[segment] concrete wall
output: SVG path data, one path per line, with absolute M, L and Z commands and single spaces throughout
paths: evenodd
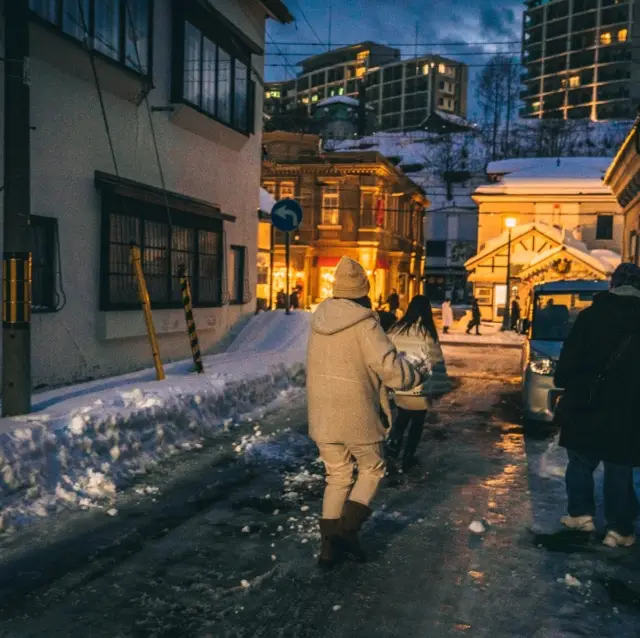
M 93 183 L 95 170 L 115 173 L 94 82 L 73 70 L 86 64 L 87 53 L 74 45 L 69 68 L 51 61 L 57 59 L 53 47 L 64 46 L 61 38 L 35 26 L 32 30 L 31 108 L 32 112 L 32 214 L 58 218 L 63 282 L 68 302 L 60 312 L 33 316 L 33 386 L 58 384 L 122 373 L 153 364 L 141 311 L 99 312 L 101 198 Z M 160 113 L 152 114 L 168 189 L 218 205 L 223 212 L 236 216 L 235 223 L 225 223 L 227 251 L 232 244 L 246 246 L 249 271 L 249 290 L 254 294 L 256 282 L 257 211 L 260 181 L 260 135 L 244 136 L 184 106 L 178 114 Z M 110 85 L 118 86 L 118 74 L 126 84 L 125 72 L 115 67 L 105 73 L 105 100 L 120 176 L 157 187 L 161 186 L 146 109 L 116 95 Z M 153 88 L 148 99 L 153 107 L 170 105 L 171 53 L 171 0 L 156 0 L 154 17 Z M 211 349 L 243 315 L 254 312 L 255 298 L 249 304 L 196 310 L 195 315 L 203 352 Z M 182 309 L 154 311 L 162 358 L 165 362 L 191 356 Z M 210 0 L 211 4 L 228 17 L 257 44 L 264 46 L 264 10 L 251 0 Z M 257 91 L 255 128 L 260 131 L 262 91 Z M 253 65 L 262 73 L 263 59 L 253 55 Z

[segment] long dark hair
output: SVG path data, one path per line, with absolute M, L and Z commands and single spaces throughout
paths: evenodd
M 414 327 L 425 336 L 429 334 L 435 342 L 439 341 L 438 336 L 433 317 L 432 308 L 428 297 L 421 295 L 417 295 L 411 301 L 404 316 L 393 327 L 392 331 L 401 334 L 406 334 Z

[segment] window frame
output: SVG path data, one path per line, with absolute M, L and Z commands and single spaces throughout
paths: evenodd
M 181 299 L 172 302 L 172 281 L 175 277 L 172 268 L 172 253 L 185 251 L 173 248 L 174 235 L 170 232 L 175 228 L 193 230 L 192 246 L 193 250 L 188 252 L 193 260 L 195 272 L 189 273 L 192 291 L 193 308 L 215 308 L 224 306 L 224 268 L 225 264 L 224 247 L 224 233 L 225 229 L 223 220 L 171 208 L 171 225 L 168 220 L 166 208 L 158 204 L 106 191 L 101 193 L 102 214 L 100 241 L 101 262 L 100 267 L 100 311 L 108 312 L 119 311 L 133 311 L 141 309 L 139 299 L 128 303 L 110 301 L 110 287 L 111 275 L 110 249 L 112 244 L 125 245 L 120 242 L 111 242 L 111 223 L 112 215 L 128 217 L 138 220 L 139 226 L 138 233 L 144 268 L 145 242 L 144 223 L 160 223 L 166 225 L 166 261 L 167 301 L 158 301 L 151 298 L 152 309 L 156 310 L 184 308 Z M 199 231 L 216 233 L 218 237 L 217 242 L 217 300 L 200 302 L 200 264 Z
M 278 194 L 278 201 L 286 198 L 295 199 L 295 182 L 291 181 L 284 181 L 279 183 Z M 285 194 L 285 190 L 290 188 L 291 195 Z
M 247 137 L 256 133 L 256 104 L 257 94 L 256 83 L 253 79 L 252 57 L 255 52 L 239 35 L 237 38 L 220 15 L 218 20 L 216 9 L 200 7 L 195 3 L 189 3 L 184 0 L 173 0 L 173 43 L 171 57 L 172 72 L 171 91 L 171 102 L 179 104 L 184 104 L 212 120 Z M 185 59 L 186 31 L 187 23 L 200 34 L 198 74 L 198 103 L 185 96 Z M 205 107 L 203 93 L 204 63 L 203 47 L 205 40 L 215 46 L 215 92 L 213 112 Z M 221 50 L 229 56 L 229 120 L 220 117 L 220 88 L 219 67 Z M 237 126 L 236 105 L 238 98 L 236 92 L 237 61 L 246 68 L 245 117 L 245 128 Z
M 56 283 L 56 279 L 58 270 L 57 266 L 58 250 L 57 241 L 59 229 L 58 225 L 59 223 L 58 218 L 31 214 L 30 221 L 32 232 L 32 291 L 31 308 L 33 314 L 44 314 L 54 312 L 58 309 Z M 33 287 L 34 275 L 36 269 L 35 262 L 35 250 L 36 246 L 35 235 L 35 230 L 36 226 L 42 228 L 47 235 L 46 240 L 49 249 L 50 255 L 48 255 L 47 263 L 43 265 L 43 275 L 46 281 L 46 286 L 49 291 L 45 293 L 49 298 L 36 306 L 35 299 L 35 288 Z
M 322 185 L 321 198 L 321 208 L 320 225 L 330 227 L 340 227 L 340 185 L 337 183 L 327 183 Z M 335 198 L 335 204 L 329 206 L 325 203 L 327 199 L 331 200 Z
M 126 35 L 128 27 L 127 22 L 129 18 L 127 8 L 127 0 L 118 0 L 119 10 L 118 39 L 118 58 L 111 57 L 95 47 L 95 17 L 96 13 L 95 3 L 102 0 L 88 0 L 89 4 L 88 27 L 88 35 L 91 41 L 91 53 L 101 59 L 117 66 L 125 71 L 150 80 L 153 78 L 154 21 L 155 9 L 155 0 L 147 0 L 149 9 L 148 16 L 148 39 L 146 72 L 133 66 L 128 65 L 126 61 L 127 53 L 127 39 Z M 53 22 L 37 13 L 35 9 L 31 8 L 31 0 L 29 0 L 30 17 L 32 21 L 53 32 L 60 37 L 73 44 L 85 50 L 85 42 L 64 30 L 64 6 L 65 0 L 57 0 L 56 15 L 56 22 Z
M 596 220 L 595 239 L 599 241 L 609 241 L 613 240 L 614 236 L 614 214 L 604 213 L 598 213 Z M 607 224 L 611 223 L 610 224 L 610 232 L 607 233 L 608 236 L 602 236 L 600 224 L 602 219 L 603 223 L 606 219 Z M 607 226 L 607 232 L 609 229 Z
M 245 288 L 245 281 L 247 274 L 247 258 L 248 252 L 246 246 L 232 244 L 230 247 L 230 253 L 237 255 L 234 259 L 236 259 L 239 253 L 240 259 L 240 279 L 235 283 L 240 285 L 238 290 L 231 290 L 235 275 L 231 268 L 229 268 L 229 274 L 231 279 L 228 283 L 229 289 L 229 301 L 230 305 L 244 305 L 249 302 L 244 299 L 247 292 Z M 235 292 L 239 292 L 238 296 L 234 297 Z

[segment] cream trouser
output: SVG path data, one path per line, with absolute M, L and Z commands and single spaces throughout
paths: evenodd
M 323 519 L 336 519 L 341 517 L 344 504 L 348 498 L 368 507 L 375 495 L 381 480 L 385 474 L 385 465 L 383 447 L 382 443 L 352 445 L 340 444 L 318 443 L 319 452 L 326 469 L 326 484 L 323 503 Z M 357 462 L 358 469 L 358 477 L 354 484 L 354 469 Z

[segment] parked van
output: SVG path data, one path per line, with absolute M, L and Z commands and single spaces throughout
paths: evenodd
M 608 281 L 574 280 L 541 284 L 533 288 L 525 313 L 525 318 L 521 320 L 520 331 L 527 336 L 522 352 L 522 386 L 525 421 L 551 422 L 553 417 L 553 411 L 562 391 L 554 387 L 553 378 L 556 366 L 563 344 L 580 312 L 591 304 L 595 295 L 608 290 L 609 286 Z

